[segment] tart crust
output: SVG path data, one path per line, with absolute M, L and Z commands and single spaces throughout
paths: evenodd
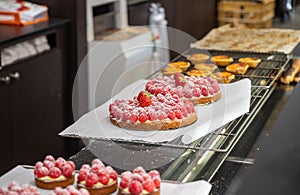
M 262 60 L 258 58 L 246 57 L 245 58 L 241 58 L 238 60 L 239 62 L 244 63 L 249 65 L 249 67 L 254 68 L 256 68 L 261 61 Z
M 91 195 L 107 195 L 111 194 L 117 190 L 118 185 L 117 181 L 113 181 L 115 182 L 111 185 L 102 187 L 88 187 L 84 185 L 80 184 L 77 184 L 77 188 L 84 188 L 88 190 L 90 194 Z
M 190 100 L 191 101 L 192 101 L 194 105 L 203 105 L 212 103 L 218 101 L 220 98 L 221 100 L 221 93 L 218 93 L 212 96 L 198 98 Z
M 74 183 L 75 177 L 73 173 L 72 177 L 68 178 L 64 179 L 66 180 L 54 181 L 48 181 L 50 180 L 45 181 L 37 178 L 35 178 L 35 183 L 37 187 L 45 189 L 55 189 L 57 187 L 61 187 L 63 188 L 69 185 L 72 185 Z
M 160 121 L 154 121 L 142 123 L 140 122 L 135 122 L 135 123 L 127 121 L 127 122 L 122 121 L 118 121 L 110 116 L 110 121 L 115 125 L 122 128 L 134 130 L 162 130 L 177 129 L 177 128 L 189 125 L 193 123 L 197 120 L 197 116 L 195 112 L 188 114 L 188 116 L 181 119 L 170 120 Z

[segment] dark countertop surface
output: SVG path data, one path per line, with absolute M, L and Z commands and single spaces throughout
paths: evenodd
M 299 183 L 300 175 L 300 135 L 299 131 L 300 101 L 300 84 L 298 84 L 293 91 L 279 115 L 273 126 L 270 134 L 266 140 L 261 144 L 260 151 L 255 157 L 255 163 L 247 173 L 242 175 L 240 185 L 237 189 L 235 194 L 270 194 L 274 195 L 279 194 L 300 194 L 300 187 Z
M 35 35 L 63 26 L 69 23 L 69 20 L 65 19 L 58 19 L 50 18 L 48 21 L 31 25 L 26 26 L 8 25 L 0 25 L 0 47 L 3 48 L 16 43 L 23 41 L 28 40 L 28 37 L 32 37 Z

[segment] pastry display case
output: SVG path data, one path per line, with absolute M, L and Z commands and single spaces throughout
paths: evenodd
M 97 157 L 114 167 L 118 172 L 138 166 L 142 164 L 147 169 L 157 169 L 161 174 L 163 180 L 178 183 L 185 183 L 200 180 L 204 180 L 212 184 L 211 194 L 223 194 L 236 186 L 234 182 L 241 172 L 245 172 L 254 162 L 253 156 L 259 149 L 259 144 L 269 132 L 281 109 L 291 93 L 292 85 L 287 86 L 280 84 L 279 79 L 282 74 L 292 63 L 293 53 L 287 54 L 275 52 L 263 53 L 239 51 L 230 51 L 208 50 L 211 56 L 220 55 L 229 55 L 235 60 L 246 57 L 252 57 L 262 59 L 260 65 L 254 69 L 248 69 L 244 75 L 237 75 L 233 81 L 236 82 L 246 78 L 251 80 L 251 88 L 250 111 L 226 124 L 214 131 L 188 144 L 184 143 L 181 138 L 174 139 L 170 141 L 160 142 L 154 142 L 139 140 L 110 139 L 81 137 L 86 145 L 82 150 L 70 158 L 78 165 L 84 164 Z M 204 51 L 196 48 L 192 48 L 187 51 L 172 61 L 187 61 L 187 56 L 194 53 L 200 53 Z M 152 75 L 150 75 L 148 79 L 156 77 L 161 75 L 160 70 Z M 79 137 L 75 135 L 68 134 L 63 136 L 72 137 Z M 221 72 L 225 67 L 219 67 Z

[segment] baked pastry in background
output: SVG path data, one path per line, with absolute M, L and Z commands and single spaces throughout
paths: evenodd
M 168 66 L 166 67 L 165 67 L 161 69 L 161 73 L 166 76 L 169 76 L 175 74 L 177 72 L 182 72 L 182 69 L 174 67 Z
M 256 68 L 261 61 L 261 59 L 252 57 L 246 57 L 244 58 L 239 58 L 239 59 L 238 61 L 242 63 L 248 64 L 250 68 Z
M 25 194 L 32 195 L 39 195 L 38 189 L 36 187 L 29 184 L 25 184 L 21 185 L 17 182 L 15 181 L 11 181 L 8 185 L 7 187 L 1 187 L 0 190 L 0 195 L 27 195 Z
M 227 66 L 226 67 L 226 71 L 230 72 L 234 74 L 238 74 L 243 75 L 245 74 L 249 66 L 248 64 L 242 63 L 234 63 L 232 64 L 231 64 Z
M 214 56 L 210 59 L 218 65 L 221 66 L 225 66 L 229 64 L 235 60 L 233 58 L 228 56 L 229 55 L 216 55 L 218 56 Z
M 82 165 L 82 166 L 77 177 L 77 186 L 79 189 L 84 188 L 92 195 L 97 195 L 99 194 L 103 195 L 107 195 L 111 194 L 117 190 L 118 182 L 118 177 L 117 173 L 112 167 L 104 165 L 101 160 L 97 159 L 94 159 L 91 164 L 91 166 L 87 164 Z
M 229 72 L 215 72 L 217 73 L 213 73 L 209 76 L 215 79 L 220 83 L 230 83 L 234 78 L 235 80 L 235 75 Z
M 178 68 L 182 70 L 182 71 L 186 71 L 190 66 L 190 62 L 180 61 L 176 61 L 178 62 L 172 62 L 168 63 L 168 66 Z
M 193 64 L 197 64 L 206 62 L 210 57 L 210 56 L 206 54 L 196 53 L 197 54 L 192 54 L 187 56 L 187 59 L 193 63 Z
M 201 63 L 199 64 L 195 64 L 194 68 L 198 70 L 202 70 L 210 72 L 214 72 L 218 67 L 218 66 L 214 64 Z
M 298 71 L 299 73 L 300 69 L 300 59 L 295 59 L 292 64 L 282 75 L 280 79 L 281 82 L 285 84 L 289 84 L 295 80 L 297 82 L 299 81 L 297 81 L 299 77 Z
M 44 189 L 53 189 L 56 187 L 65 187 L 74 183 L 75 168 L 75 164 L 71 161 L 66 161 L 64 158 L 60 157 L 55 160 L 53 156 L 49 155 L 47 155 L 44 160 L 43 162 L 39 161 L 35 164 L 34 174 L 35 178 L 35 182 L 36 186 L 37 186 Z
M 212 72 L 207 70 L 198 70 L 194 69 L 189 71 L 186 73 L 189 77 L 190 76 L 201 77 L 210 75 Z
M 160 174 L 158 171 L 154 170 L 147 172 L 141 167 L 136 167 L 132 172 L 130 171 L 126 171 L 121 174 L 121 180 L 120 182 L 118 195 L 160 195 L 161 187 L 161 181 Z

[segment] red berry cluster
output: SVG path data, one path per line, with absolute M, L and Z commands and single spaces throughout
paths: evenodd
M 87 164 L 84 164 L 81 168 L 79 172 L 79 174 L 77 178 L 77 182 L 80 183 L 83 181 L 85 181 L 85 185 L 88 187 L 92 187 L 93 186 L 99 182 L 104 185 L 110 184 L 109 183 L 110 179 L 115 180 L 113 181 L 117 180 L 117 173 L 113 168 L 109 166 L 105 167 L 101 160 L 97 159 L 94 159 L 92 162 L 91 166 Z
M 184 86 L 186 82 L 186 81 L 183 74 L 179 72 L 178 72 L 174 74 L 175 86 L 180 86 L 184 87 Z
M 50 194 L 48 195 L 89 195 L 90 193 L 84 188 L 77 189 L 77 188 L 71 185 L 70 185 L 65 188 L 57 187 L 53 190 L 55 191 L 50 192 Z
M 133 170 L 133 172 L 127 171 L 126 171 L 121 174 L 120 189 L 123 190 L 127 188 L 131 194 L 137 195 L 141 194 L 144 190 L 150 193 L 159 189 L 160 187 L 161 180 L 159 172 L 155 170 L 152 170 L 147 173 L 142 167 L 138 167 Z
M 35 165 L 34 173 L 37 178 L 41 178 L 47 176 L 48 176 L 55 179 L 56 178 L 60 177 L 62 175 L 66 177 L 67 178 L 69 178 L 73 176 L 75 168 L 75 164 L 71 161 L 66 161 L 64 158 L 60 157 L 55 160 L 53 156 L 49 155 L 47 155 L 42 163 L 40 160 Z
M 1 189 L 0 187 L 0 195 L 33 195 L 39 195 L 39 191 L 38 193 L 37 188 L 28 184 L 23 184 L 22 186 L 17 183 L 18 182 L 12 181 L 8 186 L 7 188 L 2 187 Z

